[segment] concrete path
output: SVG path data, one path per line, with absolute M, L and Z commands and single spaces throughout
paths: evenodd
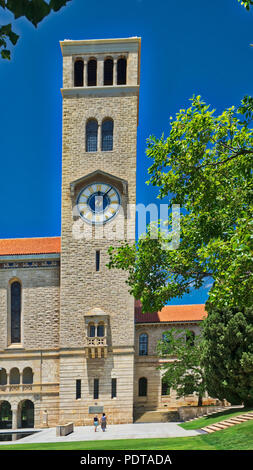
M 85 441 L 97 441 L 121 439 L 133 439 L 156 438 L 184 437 L 195 436 L 201 434 L 207 434 L 203 431 L 199 430 L 194 430 L 188 431 L 178 426 L 178 423 L 138 423 L 134 424 L 109 425 L 104 433 L 100 428 L 95 434 L 94 429 L 92 426 L 74 427 L 74 432 L 64 437 L 56 437 L 56 428 L 45 429 L 30 436 L 14 441 L 5 441 L 0 442 L 0 446 L 10 444 L 62 442 Z

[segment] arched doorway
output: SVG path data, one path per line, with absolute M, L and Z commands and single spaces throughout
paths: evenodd
M 7 401 L 4 401 L 0 402 L 0 429 L 8 429 L 12 428 L 12 412 L 10 403 Z
M 20 405 L 20 427 L 23 428 L 33 428 L 34 426 L 34 404 L 33 402 L 29 400 L 24 400 Z

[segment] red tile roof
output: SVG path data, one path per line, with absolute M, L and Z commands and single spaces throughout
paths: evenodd
M 61 237 L 46 237 L 44 238 L 33 238 L 11 239 L 0 239 L 0 256 L 14 255 L 37 254 L 61 253 Z
M 196 321 L 200 321 L 207 317 L 207 313 L 205 310 L 205 304 L 185 305 L 172 305 L 163 307 L 161 311 L 152 313 L 142 313 L 141 303 L 138 300 L 135 305 L 135 317 L 136 323 L 146 323 L 169 322 L 179 322 Z

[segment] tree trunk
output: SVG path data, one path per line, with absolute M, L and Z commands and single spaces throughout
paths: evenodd
M 199 407 L 202 406 L 203 402 L 202 399 L 202 395 L 199 395 L 198 398 L 198 405 Z

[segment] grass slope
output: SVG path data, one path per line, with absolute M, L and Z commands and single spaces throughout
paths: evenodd
M 74 442 L 52 443 L 4 445 L 0 447 L 1 450 L 86 450 L 253 450 L 253 420 L 240 424 L 232 427 L 228 429 L 210 434 L 205 434 L 194 437 L 154 439 L 137 439 L 106 441 L 101 442 L 92 441 Z
M 253 412 L 253 410 L 249 408 L 243 408 L 239 409 L 234 409 L 234 411 L 230 409 L 228 410 L 216 413 L 210 416 L 203 417 L 192 421 L 180 424 L 180 426 L 186 430 L 192 430 L 199 429 L 204 427 L 236 416 L 249 412 Z

